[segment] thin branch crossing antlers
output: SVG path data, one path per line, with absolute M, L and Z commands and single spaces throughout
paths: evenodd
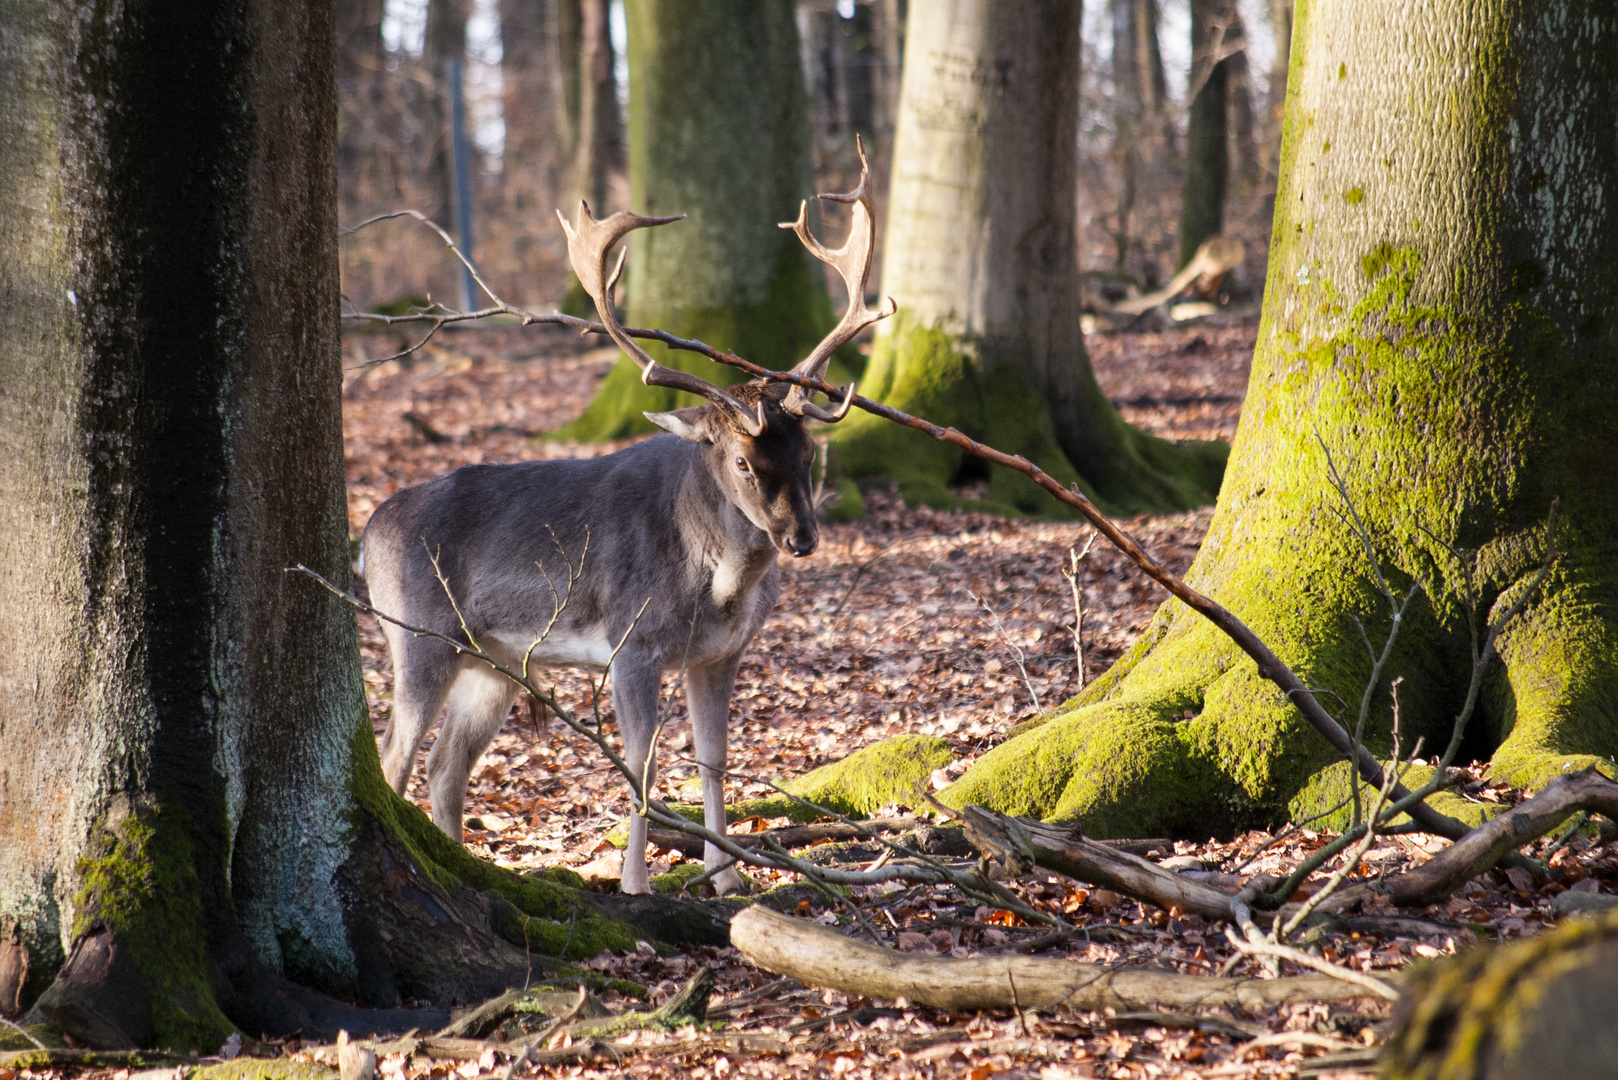
M 623 250 L 610 273 L 607 268 L 610 249 L 631 231 L 682 220 L 684 215 L 651 217 L 620 211 L 602 220 L 594 219 L 586 202 L 582 201 L 573 224 L 556 211 L 568 239 L 569 259 L 581 284 L 595 303 L 608 335 L 640 367 L 644 385 L 667 387 L 700 396 L 725 409 L 753 438 L 762 435 L 768 423 L 762 398 L 751 408 L 729 392 L 695 375 L 661 365 L 640 347 L 618 321 L 612 296 L 626 260 Z M 807 226 L 807 199 L 801 205 L 797 220 L 780 226 L 794 231 L 809 252 L 838 271 L 848 291 L 849 304 L 840 322 L 791 372 L 806 379 L 821 379 L 832 355 L 865 328 L 895 312 L 896 306 L 890 297 L 882 310 L 872 313 L 863 302 L 875 235 L 870 168 L 860 144 L 861 176 L 855 191 L 845 194 L 820 194 L 819 199 L 852 204 L 852 224 L 843 247 L 829 250 L 814 237 Z M 780 405 L 791 415 L 833 423 L 847 416 L 854 399 L 853 384 L 842 390 L 842 404 L 834 411 L 815 405 L 802 385 L 792 383 Z
M 848 307 L 838 325 L 805 359 L 793 368 L 793 374 L 819 379 L 833 353 L 870 325 L 895 313 L 897 306 L 890 296 L 880 311 L 872 312 L 866 307 L 864 299 L 875 235 L 875 225 L 871 192 L 871 174 L 861 140 L 855 137 L 861 165 L 859 186 L 852 193 L 816 195 L 822 200 L 852 204 L 852 219 L 849 234 L 843 246 L 835 250 L 826 249 L 811 233 L 807 224 L 807 199 L 800 204 L 800 213 L 793 223 L 781 223 L 780 227 L 792 230 L 811 254 L 836 269 L 844 281 L 849 299 Z M 813 392 L 793 383 L 782 405 L 791 413 L 833 423 L 847 415 L 854 401 L 854 385 L 844 388 L 842 405 L 834 412 L 815 406 L 810 399 Z

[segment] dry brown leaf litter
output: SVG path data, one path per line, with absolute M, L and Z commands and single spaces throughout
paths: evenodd
M 966 762 L 993 745 L 1015 720 L 1077 691 L 1070 594 L 1059 568 L 1089 528 L 911 508 L 880 492 L 868 496 L 866 522 L 826 526 L 816 555 L 783 564 L 783 599 L 742 665 L 733 707 L 732 769 L 773 780 L 793 776 L 895 733 L 926 732 L 952 739 Z M 1302 1032 L 1313 1044 L 1248 1049 L 1226 1034 L 1088 1014 L 957 1016 L 787 983 L 747 965 L 733 949 L 697 948 L 666 957 L 645 946 L 628 956 L 601 955 L 588 966 L 642 983 L 659 1002 L 701 963 L 717 970 L 714 1016 L 731 1032 L 769 1033 L 799 1026 L 787 1053 L 745 1054 L 702 1032 L 639 1033 L 637 1056 L 621 1065 L 543 1066 L 541 1075 L 714 1077 L 1020 1077 L 1293 1076 L 1325 1047 L 1376 1042 L 1385 1007 L 1282 1006 L 1231 1020 L 1265 1032 Z M 464 464 L 592 454 L 615 449 L 538 441 L 580 411 L 616 355 L 554 332 L 532 330 L 449 334 L 418 358 L 349 375 L 344 390 L 350 521 L 355 535 L 390 493 Z M 498 829 L 467 833 L 472 849 L 505 865 L 611 866 L 604 834 L 629 808 L 623 787 L 580 740 L 518 708 L 476 772 L 466 811 Z M 1253 328 L 1207 328 L 1094 336 L 1089 343 L 1100 383 L 1127 419 L 1152 433 L 1178 438 L 1232 438 L 1245 385 Z M 1549 903 L 1561 890 L 1612 891 L 1618 884 L 1618 860 L 1581 838 L 1551 859 L 1558 877 L 1540 888 L 1522 871 L 1491 872 L 1425 913 L 1433 932 L 1400 937 L 1371 933 L 1324 934 L 1315 944 L 1326 956 L 1360 970 L 1391 973 L 1413 960 L 1450 953 L 1483 937 L 1527 935 L 1553 922 Z M 1090 929 L 1090 938 L 1049 945 L 1040 954 L 1105 965 L 1155 965 L 1188 974 L 1212 974 L 1231 956 L 1221 928 L 1056 877 L 1034 875 L 1013 884 L 1028 903 Z M 856 898 L 889 947 L 958 956 L 1007 951 L 1046 932 L 937 888 L 882 886 L 856 890 Z M 1155 587 L 1111 549 L 1098 544 L 1082 568 L 1086 672 L 1092 679 L 1122 653 L 1161 601 Z M 1268 832 L 1162 850 L 1238 876 L 1284 873 L 1331 838 L 1297 829 L 1277 843 Z M 1187 568 L 1210 518 L 1205 511 L 1131 520 L 1128 530 L 1176 571 Z M 361 618 L 362 651 L 372 716 L 379 732 L 387 720 L 392 680 L 378 626 Z M 1392 873 L 1431 857 L 1448 842 L 1419 835 L 1385 838 L 1368 854 L 1362 874 Z M 382 1062 L 384 1078 L 489 1075 L 505 1064 L 396 1059 Z M 689 797 L 694 771 L 678 721 L 664 750 L 663 795 Z M 349 364 L 387 353 L 387 337 L 354 337 L 345 346 Z M 586 708 L 594 686 L 582 672 L 557 674 L 570 700 Z M 1514 799 L 1479 776 L 1462 790 L 1487 802 Z M 731 798 L 765 793 L 763 784 L 736 782 Z M 678 852 L 659 852 L 655 871 L 684 860 Z M 418 767 L 410 796 L 429 807 Z
M 783 564 L 783 600 L 742 664 L 733 706 L 732 769 L 770 778 L 796 775 L 891 734 L 920 731 L 952 739 L 968 764 L 1035 704 L 1060 702 L 1080 688 L 1071 635 L 1072 597 L 1060 573 L 1070 547 L 1083 545 L 1088 527 L 917 509 L 879 492 L 868 495 L 866 522 L 826 526 L 816 555 Z M 1273 1047 L 1246 1055 L 1225 1035 L 1162 1029 L 1112 1030 L 1104 1017 L 1046 1017 L 1026 1032 L 1015 1017 L 963 1019 L 854 1001 L 834 992 L 799 988 L 752 1001 L 724 1017 L 732 1028 L 763 1031 L 850 1011 L 866 1022 L 839 1028 L 845 1050 L 733 1061 L 712 1049 L 689 1062 L 644 1061 L 628 1072 L 701 1075 L 972 1075 L 1289 1075 L 1319 1048 Z M 560 426 L 581 408 L 614 356 L 507 334 L 464 335 L 412 364 L 389 364 L 349 381 L 345 394 L 351 517 L 357 535 L 370 511 L 393 491 L 462 464 L 610 451 L 531 440 L 528 434 Z M 506 865 L 611 866 L 602 833 L 628 810 L 621 783 L 560 725 L 541 731 L 520 708 L 476 773 L 467 810 L 500 830 L 468 833 L 474 848 Z M 1253 342 L 1251 326 L 1094 336 L 1091 352 L 1102 387 L 1130 422 L 1168 438 L 1233 437 Z M 1391 972 L 1415 958 L 1442 955 L 1492 933 L 1513 937 L 1550 923 L 1549 900 L 1561 888 L 1609 882 L 1615 868 L 1596 851 L 1560 852 L 1564 880 L 1537 892 L 1501 874 L 1480 879 L 1427 915 L 1442 926 L 1426 936 L 1327 935 L 1324 954 L 1361 970 Z M 1098 929 L 1090 941 L 1071 941 L 1043 951 L 1097 964 L 1155 964 L 1186 973 L 1211 973 L 1230 956 L 1220 928 L 1057 878 L 1037 877 L 1018 884 L 1029 903 Z M 858 898 L 895 948 L 961 955 L 1010 949 L 1041 932 L 937 889 L 869 888 Z M 1130 644 L 1162 599 L 1155 586 L 1112 549 L 1098 545 L 1082 568 L 1086 675 L 1098 675 Z M 680 956 L 602 956 L 593 964 L 668 995 L 695 962 L 720 970 L 720 1004 L 771 982 L 730 950 L 692 949 Z M 1281 1007 L 1253 1020 L 1269 1031 L 1302 1030 L 1337 1039 L 1369 1039 L 1380 1008 L 1369 1003 L 1360 1015 L 1318 1006 Z M 1211 511 L 1129 521 L 1129 531 L 1178 572 L 1189 566 Z M 914 1035 L 964 1025 L 991 1053 L 946 1043 L 915 1053 L 871 1054 L 860 1047 L 900 1029 Z M 1228 843 L 1176 844 L 1169 854 L 1196 856 L 1212 869 L 1235 869 L 1273 838 L 1251 833 Z M 1365 873 L 1393 872 L 1440 849 L 1444 842 L 1418 836 L 1389 838 L 1370 852 Z M 1305 829 L 1267 850 L 1241 874 L 1285 872 L 1330 838 Z M 364 627 L 366 671 L 376 723 L 385 724 L 390 677 L 378 630 Z M 665 797 L 690 797 L 694 772 L 678 722 L 672 726 L 661 785 Z M 594 686 L 577 673 L 558 679 L 585 706 Z M 763 794 L 765 785 L 740 782 L 731 797 Z M 683 861 L 679 852 L 663 852 L 655 870 Z M 591 1075 L 598 1070 L 573 1065 L 557 1074 Z M 411 795 L 427 807 L 418 773 Z

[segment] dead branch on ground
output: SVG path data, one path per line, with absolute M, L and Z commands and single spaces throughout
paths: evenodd
M 755 966 L 811 984 L 862 996 L 889 999 L 902 997 L 916 1004 L 956 1011 L 984 1009 L 1051 1008 L 1063 1003 L 1080 1010 L 1137 1009 L 1149 1004 L 1186 1008 L 1207 1007 L 1248 1008 L 1285 1001 L 1342 1001 L 1369 996 L 1367 991 L 1322 975 L 1272 980 L 1217 978 L 1129 968 L 1111 969 L 1068 961 L 1018 956 L 987 956 L 962 959 L 913 955 L 857 942 L 829 928 L 754 905 L 732 920 L 732 942 Z

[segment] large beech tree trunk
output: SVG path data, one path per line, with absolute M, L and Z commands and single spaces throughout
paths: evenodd
M 334 24 L 329 5 L 259 1 L 231 7 L 97 6 L 15 0 L 5 6 L 0 85 L 0 296 L 0 724 L 0 1011 L 25 1011 L 92 1047 L 145 1044 L 216 1049 L 228 1034 L 430 1024 L 342 1004 L 305 986 L 384 1007 L 411 996 L 443 1006 L 524 978 L 526 940 L 543 971 L 568 938 L 569 928 L 516 913 L 567 917 L 579 894 L 477 863 L 385 787 L 365 712 L 353 611 L 288 566 L 303 562 L 340 582 L 348 576 L 341 437 L 336 238 Z M 584 910 L 574 955 L 633 939 Z
M 629 264 L 627 316 L 633 323 L 699 339 L 772 368 L 787 368 L 805 356 L 833 322 L 823 270 L 779 222 L 794 219 L 800 201 L 812 193 L 809 128 L 794 9 L 790 0 L 628 0 L 629 156 L 632 209 L 642 214 L 686 214 L 685 221 L 636 234 Z M 584 414 L 557 436 L 597 440 L 656 430 L 642 413 L 698 403 L 674 390 L 642 386 L 638 367 L 622 357 Z M 692 354 L 671 352 L 654 342 L 645 346 L 660 362 L 726 384 L 743 376 Z
M 1226 449 L 1222 444 L 1175 444 L 1144 436 L 1120 420 L 1095 383 L 1080 332 L 1075 198 L 1080 4 L 1075 0 L 942 0 L 910 6 L 898 132 L 888 206 L 882 291 L 896 299 L 899 314 L 879 327 L 861 392 L 1029 458 L 1065 482 L 1081 482 L 1098 502 L 1128 510 L 1180 508 L 1206 502 L 1217 490 Z M 910 500 L 948 506 L 955 501 L 946 488 L 961 464 L 960 451 L 861 412 L 840 424 L 832 435 L 846 476 L 893 479 Z M 1049 511 L 1049 499 L 1021 475 L 995 470 L 988 500 L 1006 510 Z
M 1372 749 L 1388 749 L 1388 681 L 1400 676 L 1405 752 L 1422 735 L 1428 756 L 1446 745 L 1469 673 L 1464 580 L 1448 544 L 1475 570 L 1480 615 L 1539 566 L 1552 502 L 1559 502 L 1556 566 L 1540 595 L 1503 637 L 1464 751 L 1489 760 L 1497 780 L 1539 788 L 1554 774 L 1592 764 L 1610 773 L 1618 744 L 1618 337 L 1618 216 L 1608 194 L 1618 176 L 1618 115 L 1610 89 L 1618 79 L 1618 8 L 1570 2 L 1551 20 L 1514 0 L 1459 5 L 1429 0 L 1392 9 L 1326 1 L 1298 5 L 1269 277 L 1249 392 L 1217 510 L 1189 580 L 1249 623 L 1335 712 L 1357 705 L 1372 665 L 1354 619 L 1380 644 L 1391 619 L 1330 481 L 1322 444 L 1331 450 L 1395 588 L 1422 583 L 1376 697 Z M 1335 803 L 1347 768 L 1217 629 L 1170 601 L 1124 660 L 1038 727 L 987 754 L 945 797 L 1027 815 L 1082 818 L 1093 835 L 1204 835 Z

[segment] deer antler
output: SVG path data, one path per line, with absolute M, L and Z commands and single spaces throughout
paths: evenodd
M 753 438 L 763 434 L 766 424 L 762 399 L 754 410 L 720 388 L 696 376 L 659 364 L 629 337 L 617 319 L 612 296 L 625 264 L 623 251 L 609 275 L 607 268 L 608 254 L 613 245 L 634 229 L 660 225 L 683 219 L 684 215 L 651 217 L 620 211 L 599 222 L 593 217 L 586 202 L 581 200 L 577 221 L 571 225 L 558 209 L 557 214 L 567 237 L 570 262 L 580 282 L 594 302 L 605 328 L 616 344 L 640 367 L 644 385 L 667 387 L 698 395 L 729 411 Z
M 874 242 L 875 227 L 871 191 L 871 172 L 862 144 L 857 135 L 856 144 L 862 168 L 859 183 L 854 191 L 846 194 L 818 194 L 818 199 L 852 204 L 852 219 L 849 234 L 842 248 L 830 251 L 812 235 L 807 224 L 807 201 L 802 202 L 797 220 L 780 226 L 794 231 L 812 255 L 836 269 L 842 277 L 849 296 L 848 307 L 837 326 L 807 357 L 792 369 L 794 374 L 816 379 L 821 378 L 832 354 L 868 326 L 895 313 L 896 305 L 890 296 L 884 309 L 873 313 L 865 305 L 864 296 Z M 843 406 L 835 412 L 813 405 L 810 392 L 794 383 L 782 404 L 789 413 L 829 422 L 840 420 L 846 415 L 853 400 L 853 385 L 847 387 Z

